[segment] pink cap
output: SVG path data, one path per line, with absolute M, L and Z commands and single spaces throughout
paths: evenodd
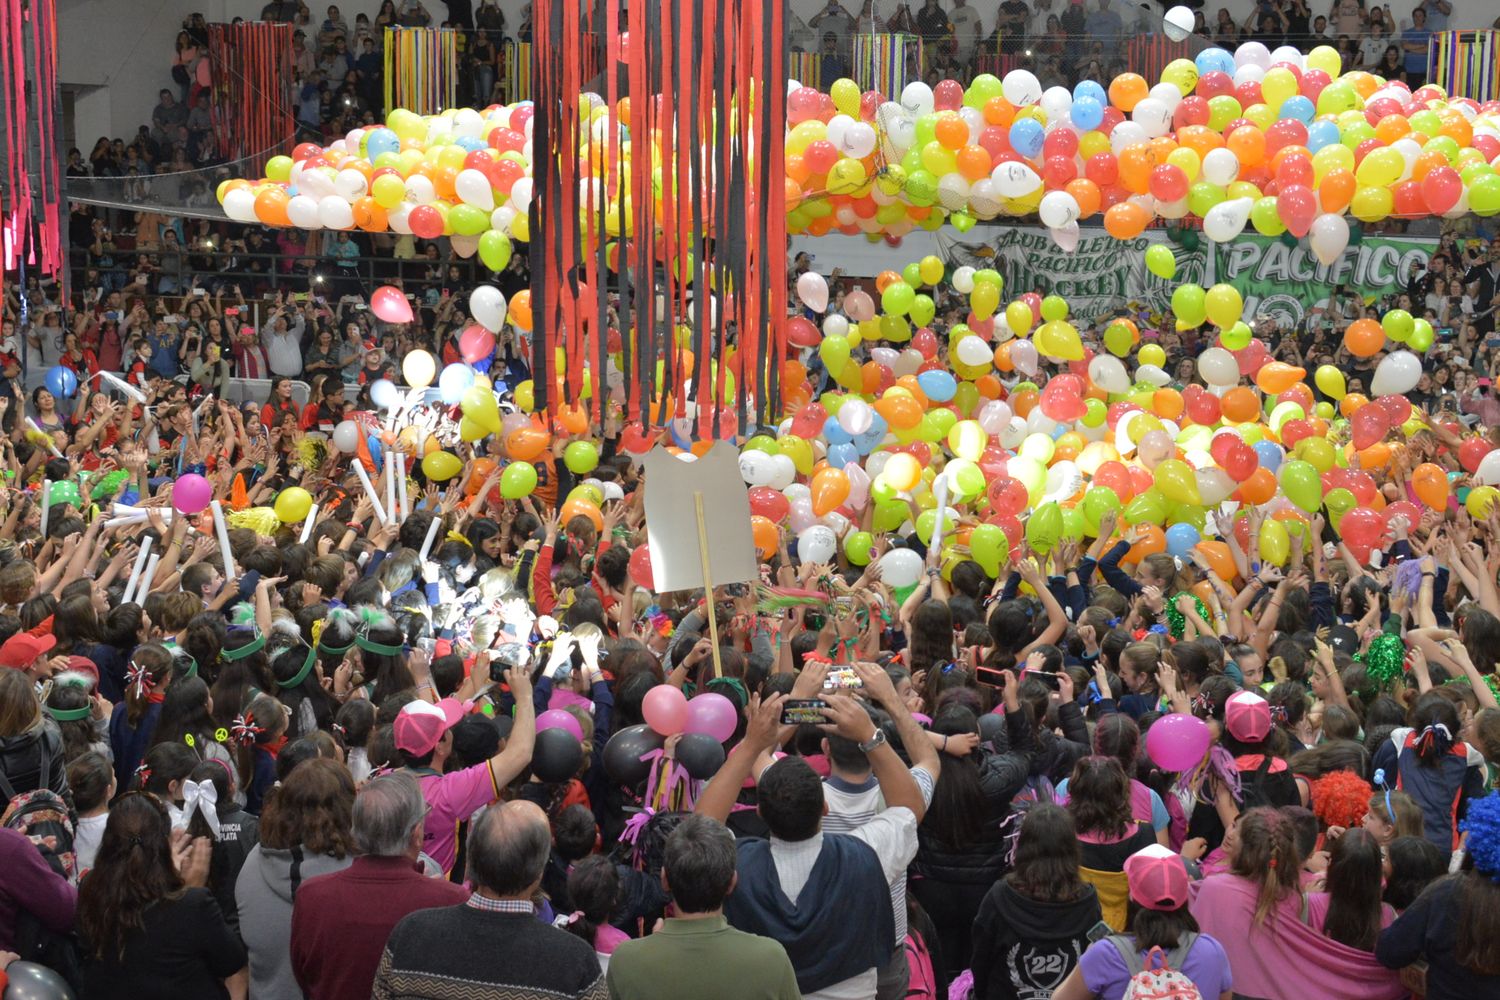
M 1188 902 L 1189 878 L 1181 858 L 1169 849 L 1159 844 L 1152 844 L 1130 856 L 1123 864 L 1131 898 L 1142 907 L 1154 910 L 1169 911 L 1179 909 Z
M 1232 736 L 1245 743 L 1256 743 L 1265 739 L 1271 729 L 1271 718 L 1269 706 L 1265 699 L 1249 691 L 1240 691 L 1231 696 L 1226 702 L 1225 713 L 1225 725 Z
M 455 699 L 445 698 L 434 704 L 423 701 L 410 702 L 402 708 L 393 725 L 394 742 L 398 750 L 420 757 L 432 752 L 446 732 L 465 715 L 464 705 Z

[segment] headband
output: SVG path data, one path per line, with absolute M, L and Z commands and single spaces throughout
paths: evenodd
M 318 652 L 317 648 L 309 645 L 307 654 L 301 667 L 296 674 L 286 680 L 276 679 L 277 686 L 283 689 L 293 689 L 303 683 L 308 676 L 316 660 Z
M 267 641 L 265 636 L 257 632 L 252 640 L 244 645 L 233 650 L 225 649 L 221 651 L 221 655 L 225 660 L 234 661 L 242 659 L 262 650 L 266 647 Z
M 370 639 L 365 635 L 357 635 L 354 642 L 363 650 L 373 653 L 394 656 L 402 655 L 405 651 L 405 646 L 383 644 Z
M 88 718 L 92 710 L 92 705 L 86 705 L 72 709 L 62 709 L 47 705 L 43 705 L 45 711 L 55 720 L 59 722 L 65 722 L 80 721 Z

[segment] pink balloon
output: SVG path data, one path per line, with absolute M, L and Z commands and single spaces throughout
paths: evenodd
M 394 323 L 412 323 L 414 318 L 410 303 L 401 290 L 392 286 L 383 286 L 375 290 L 371 297 L 371 311 L 383 321 Z
M 842 307 L 847 316 L 856 322 L 861 322 L 874 318 L 875 312 L 874 303 L 869 294 L 859 289 L 855 289 L 845 296 Z
M 470 323 L 459 336 L 459 347 L 461 356 L 466 363 L 473 364 L 490 357 L 493 353 L 496 341 L 494 335 L 479 324 Z
M 549 709 L 536 717 L 536 728 L 538 732 L 549 729 L 560 729 L 570 733 L 581 742 L 583 738 L 582 728 L 577 719 L 570 713 L 561 709 Z
M 200 475 L 189 473 L 178 477 L 172 490 L 172 501 L 174 509 L 185 515 L 196 515 L 209 506 L 213 496 L 213 489 L 209 481 Z
M 643 699 L 642 709 L 645 720 L 656 733 L 663 736 L 671 736 L 683 732 L 688 720 L 688 705 L 687 700 L 680 689 L 662 683 L 650 689 Z
M 737 725 L 739 714 L 733 702 L 725 696 L 712 692 L 697 695 L 687 702 L 686 732 L 707 734 L 722 744 L 732 737 Z
M 856 462 L 845 463 L 844 471 L 849 480 L 850 490 L 847 504 L 853 512 L 861 512 L 868 502 L 871 483 L 868 473 Z
M 1184 772 L 1192 769 L 1201 761 L 1212 743 L 1212 735 L 1206 723 L 1192 715 L 1176 713 L 1160 717 L 1147 731 L 1147 751 L 1153 762 L 1166 771 Z

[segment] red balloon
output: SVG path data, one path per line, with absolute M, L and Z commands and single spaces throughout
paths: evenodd
M 788 318 L 785 331 L 788 343 L 799 348 L 807 348 L 816 347 L 820 344 L 822 337 L 821 333 L 815 325 L 805 317 L 794 316 Z
M 1026 508 L 1029 503 L 1029 496 L 1026 486 L 1019 481 L 1006 476 L 1002 476 L 990 481 L 987 494 L 992 508 L 997 514 L 1014 517 Z
M 1351 427 L 1353 432 L 1352 443 L 1357 450 L 1363 450 L 1381 441 L 1390 429 L 1390 419 L 1388 414 L 1381 406 L 1368 404 L 1358 408 L 1350 419 Z
M 412 231 L 413 235 L 426 239 L 435 239 L 443 234 L 443 219 L 438 210 L 429 205 L 420 205 L 411 209 L 408 215 L 408 224 Z
M 1358 503 L 1367 505 L 1373 502 L 1378 491 L 1374 478 L 1368 473 L 1356 470 L 1349 470 L 1349 477 L 1347 486 L 1354 494 Z
M 1233 93 L 1234 89 L 1233 81 L 1231 76 L 1221 71 L 1211 71 L 1200 75 L 1196 89 L 1196 94 L 1208 99 L 1219 96 Z
M 747 490 L 752 514 L 760 515 L 775 523 L 781 523 L 789 513 L 790 503 L 782 492 L 767 486 L 756 486 Z
M 1077 169 L 1072 155 L 1064 156 L 1047 156 L 1043 164 L 1042 175 L 1046 186 L 1052 190 L 1060 189 L 1077 177 Z
M 1410 402 L 1406 397 L 1397 395 L 1387 395 L 1373 401 L 1386 412 L 1392 427 L 1402 424 L 1410 417 L 1413 408 Z
M 1186 411 L 1191 420 L 1195 423 L 1207 426 L 1215 423 L 1221 418 L 1222 408 L 1218 398 L 1210 393 L 1202 392 L 1186 403 Z
M 1304 96 L 1316 103 L 1318 97 L 1326 86 L 1332 81 L 1326 72 L 1316 69 L 1308 69 L 1303 72 L 1299 92 Z
M 1188 187 L 1188 180 L 1184 171 L 1174 164 L 1164 163 L 1153 167 L 1149 176 L 1148 185 L 1151 195 L 1161 201 L 1176 201 L 1186 196 Z
M 1102 188 L 1114 185 L 1118 178 L 1118 161 L 1112 153 L 1101 152 L 1095 154 L 1089 158 L 1085 165 L 1085 176 Z
M 1259 103 L 1263 103 L 1261 95 L 1261 89 L 1259 81 L 1251 81 L 1247 80 L 1235 86 L 1233 94 L 1243 108 L 1247 108 Z
M 1276 171 L 1276 181 L 1281 190 L 1291 185 L 1300 185 L 1311 188 L 1313 184 L 1315 175 L 1311 160 L 1305 157 L 1290 155 L 1282 160 Z
M 1122 503 L 1126 503 L 1136 495 L 1134 483 L 1126 466 L 1119 461 L 1110 461 L 1102 464 L 1096 472 L 1092 480 L 1092 485 L 1106 487 L 1112 490 Z
M 1389 530 L 1393 525 L 1394 519 L 1399 518 L 1405 519 L 1408 529 L 1415 529 L 1420 523 L 1422 512 L 1418 506 L 1410 501 L 1403 500 L 1390 504 L 1384 511 L 1379 512 L 1384 518 L 1385 524 Z
M 936 356 L 938 347 L 937 338 L 931 329 L 924 327 L 916 331 L 911 340 L 911 346 L 917 350 L 925 359 L 932 359 Z
M 1404 218 L 1417 218 L 1428 214 L 1428 207 L 1421 183 L 1414 180 L 1407 180 L 1394 186 L 1393 191 L 1394 206 L 1393 215 Z
M 1385 519 L 1377 512 L 1365 507 L 1356 507 L 1345 513 L 1340 523 L 1339 530 L 1342 538 L 1352 546 L 1357 546 L 1368 549 L 1372 548 L 1380 542 L 1386 529 Z
M 461 333 L 459 339 L 460 355 L 466 363 L 473 364 L 488 358 L 493 354 L 496 342 L 494 335 L 488 330 L 476 323 L 470 323 Z
M 956 80 L 946 79 L 939 82 L 933 89 L 935 111 L 956 110 L 960 107 L 963 99 L 963 87 Z
M 1282 434 L 1282 443 L 1284 447 L 1290 450 L 1301 440 L 1313 436 L 1315 432 L 1310 422 L 1306 420 L 1294 419 L 1288 421 L 1283 425 Z
M 1221 463 L 1225 471 L 1238 483 L 1242 483 L 1249 479 L 1259 467 L 1258 457 L 1252 448 L 1242 441 L 1234 442 L 1225 461 Z
M 1434 214 L 1441 214 L 1453 208 L 1461 195 L 1463 185 L 1461 177 L 1452 167 L 1440 166 L 1431 169 L 1421 182 L 1421 193 L 1429 211 Z
M 790 431 L 794 436 L 806 439 L 816 438 L 822 432 L 828 417 L 826 409 L 819 403 L 813 402 L 803 407 L 794 417 L 790 426 Z
M 1279 217 L 1290 233 L 1299 239 L 1307 234 L 1317 213 L 1317 200 L 1311 188 L 1303 184 L 1292 184 L 1282 187 L 1277 197 L 1277 207 Z
M 642 544 L 633 551 L 628 562 L 628 571 L 633 581 L 639 586 L 647 590 L 654 590 L 654 581 L 648 545 Z
M 1207 125 L 1211 115 L 1206 98 L 1195 93 L 1183 99 L 1174 112 L 1174 127 L 1179 128 L 1192 125 Z
M 1067 157 L 1071 163 L 1072 157 L 1076 154 L 1079 147 L 1079 137 L 1071 128 L 1064 126 L 1055 128 L 1046 134 L 1043 145 L 1043 155 L 1048 158 L 1055 157 Z
M 1492 450 L 1492 446 L 1485 440 L 1478 438 L 1470 438 L 1461 444 L 1459 450 L 1459 458 L 1462 465 L 1468 472 L 1472 473 L 1476 472 L 1485 456 Z
M 1280 149 L 1287 146 L 1306 146 L 1308 139 L 1307 126 L 1297 119 L 1284 118 L 1272 123 L 1266 131 L 1266 145 L 1265 154 L 1268 160 Z
M 816 140 L 808 145 L 803 154 L 804 161 L 814 174 L 826 174 L 838 161 L 841 155 L 837 147 L 831 142 L 827 140 Z

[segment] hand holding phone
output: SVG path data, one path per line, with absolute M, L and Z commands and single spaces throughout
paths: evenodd
M 783 703 L 780 721 L 781 725 L 824 725 L 828 720 L 823 710 L 827 707 L 827 703 L 821 699 L 790 699 Z

